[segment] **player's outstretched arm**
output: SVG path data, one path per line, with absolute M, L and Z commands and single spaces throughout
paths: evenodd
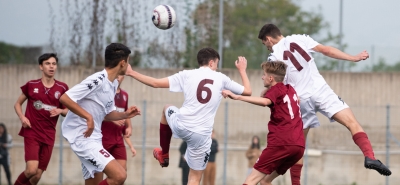
M 105 116 L 104 120 L 108 121 L 112 121 L 123 120 L 131 118 L 137 115 L 140 115 L 140 109 L 135 106 L 131 106 L 124 112 L 119 112 L 115 111 L 115 110 L 111 112 Z
M 240 56 L 239 55 L 238 60 L 235 61 L 235 64 L 239 72 L 242 79 L 243 87 L 244 85 L 244 90 L 242 94 L 242 95 L 246 96 L 250 96 L 252 93 L 250 82 L 246 72 L 247 65 L 247 61 L 245 57 Z
M 125 137 L 124 138 L 125 142 L 126 142 L 130 149 L 132 153 L 132 157 L 134 157 L 136 155 L 136 151 L 131 142 L 129 138 Z
M 15 104 L 14 103 L 14 107 L 15 111 L 19 118 L 21 122 L 23 127 L 26 128 L 28 127 L 31 128 L 31 126 L 30 122 L 25 116 L 22 112 L 22 104 L 27 100 L 27 96 L 26 98 L 25 94 L 21 93 L 21 94 L 18 98 Z
M 154 88 L 169 88 L 169 83 L 168 78 L 164 78 L 158 79 L 148 76 L 141 74 L 137 72 L 132 69 L 130 63 L 127 68 L 126 75 L 127 76 L 129 76 L 137 80 L 146 85 L 150 86 Z
M 71 111 L 77 115 L 85 119 L 86 119 L 87 125 L 88 126 L 87 130 L 83 133 L 84 135 L 84 137 L 90 137 L 94 129 L 94 121 L 92 115 L 90 114 L 85 110 L 81 107 L 75 102 L 65 93 L 60 97 L 59 101 L 66 107 Z
M 228 97 L 235 100 L 238 100 L 246 102 L 257 105 L 262 106 L 264 107 L 269 105 L 273 103 L 272 102 L 271 100 L 267 98 L 259 97 L 247 96 L 237 95 L 228 90 L 224 90 L 223 89 L 222 94 L 224 97 L 224 98 Z
M 326 56 L 337 59 L 350 61 L 354 62 L 358 62 L 361 60 L 365 60 L 369 58 L 369 55 L 367 51 L 365 51 L 365 50 L 357 55 L 353 56 L 339 50 L 339 49 L 330 46 L 326 46 L 320 44 L 313 48 L 314 51 L 319 52 Z

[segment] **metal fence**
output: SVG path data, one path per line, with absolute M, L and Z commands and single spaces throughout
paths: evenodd
M 310 130 L 302 175 L 302 181 L 303 185 L 326 184 L 379 184 L 394 185 L 400 181 L 400 144 L 399 140 L 400 132 L 400 106 L 373 106 L 351 107 L 354 113 L 368 135 L 374 149 L 376 157 L 389 166 L 394 174 L 389 177 L 384 177 L 371 170 L 364 169 L 363 165 L 364 159 L 361 152 L 354 143 L 349 131 L 338 123 L 330 123 L 328 119 L 319 115 L 321 127 Z M 261 139 L 262 148 L 266 146 L 267 124 L 270 114 L 269 108 L 255 106 L 250 104 L 228 100 L 223 100 L 216 115 L 214 129 L 216 133 L 220 151 L 217 155 L 217 175 L 216 184 L 240 184 L 245 180 L 247 169 L 247 160 L 244 154 L 249 146 L 253 135 L 258 135 Z M 177 139 L 172 139 L 171 148 L 170 167 L 161 169 L 152 156 L 152 149 L 159 146 L 159 121 L 164 105 L 172 103 L 179 107 L 182 102 L 139 101 L 131 103 L 139 106 L 142 110 L 142 115 L 132 119 L 132 133 L 131 140 L 137 151 L 137 157 L 128 159 L 128 178 L 125 184 L 180 184 L 180 170 L 178 166 L 179 159 L 178 148 L 181 141 Z M 48 170 L 44 173 L 41 183 L 46 184 L 83 184 L 80 162 L 70 149 L 68 144 L 60 135 L 60 124 L 58 124 L 57 133 L 58 141 L 53 151 L 53 155 Z M 5 122 L 14 139 L 14 148 L 10 151 L 12 155 L 11 166 L 14 180 L 21 173 L 25 166 L 23 159 L 23 138 L 17 135 L 20 125 L 17 116 L 6 116 Z M 289 171 L 283 177 L 279 177 L 275 180 L 275 184 L 290 184 Z M 2 99 L 2 102 L 8 102 L 11 101 Z

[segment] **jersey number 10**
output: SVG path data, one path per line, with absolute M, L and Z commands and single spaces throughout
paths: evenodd
M 296 50 L 308 63 L 311 59 L 311 57 L 297 44 L 293 42 L 291 43 L 290 44 L 290 52 L 289 50 L 285 50 L 283 54 L 283 59 L 286 60 L 290 59 L 290 60 L 294 66 L 295 66 L 298 71 L 301 71 L 303 68 L 299 62 L 298 61 L 293 54 Z

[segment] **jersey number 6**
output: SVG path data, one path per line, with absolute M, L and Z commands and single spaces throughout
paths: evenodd
M 293 54 L 296 50 L 308 63 L 311 59 L 311 57 L 297 44 L 293 42 L 291 43 L 290 44 L 290 51 L 286 50 L 283 54 L 283 59 L 286 60 L 290 59 L 290 60 L 294 66 L 295 66 L 298 71 L 301 71 L 303 68 L 299 62 L 298 61 Z
M 207 84 L 213 84 L 213 80 L 209 79 L 204 79 L 198 84 L 197 91 L 197 99 L 200 103 L 204 104 L 208 102 L 209 102 L 210 98 L 211 100 L 212 93 L 211 89 L 205 86 Z M 204 98 L 202 97 L 202 93 L 204 90 L 207 94 L 208 95 Z

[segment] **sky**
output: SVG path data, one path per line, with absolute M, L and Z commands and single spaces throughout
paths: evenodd
M 370 54 L 370 59 L 365 61 L 356 68 L 360 68 L 368 64 L 377 63 L 379 57 L 383 57 L 389 64 L 400 61 L 400 23 L 397 19 L 400 15 L 400 3 L 396 0 L 384 0 L 380 1 L 372 0 L 342 0 L 343 4 L 343 15 L 342 28 L 344 36 L 343 43 L 347 44 L 346 52 L 354 55 L 366 49 Z M 39 46 L 49 44 L 50 26 L 49 7 L 48 0 L 0 0 L 0 41 L 20 46 Z M 303 10 L 310 11 L 319 11 L 323 16 L 325 21 L 329 23 L 330 27 L 329 31 L 334 34 L 339 34 L 340 0 L 294 0 Z M 57 1 L 52 1 L 52 4 L 57 4 Z M 53 10 L 56 14 L 57 9 Z

